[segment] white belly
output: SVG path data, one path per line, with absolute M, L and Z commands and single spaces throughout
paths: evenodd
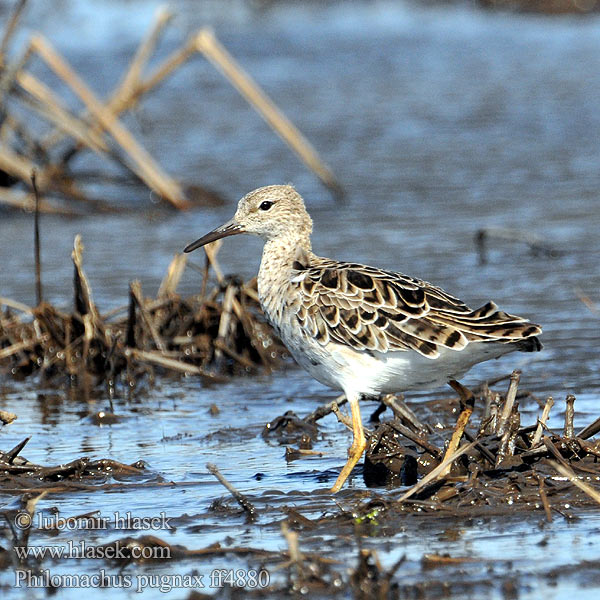
M 296 340 L 283 340 L 298 363 L 303 367 L 316 379 L 329 387 L 347 392 L 352 391 L 366 395 L 378 395 L 384 393 L 397 393 L 413 389 L 434 388 L 444 385 L 451 379 L 458 379 L 477 363 L 501 356 L 516 349 L 509 344 L 491 343 L 472 343 L 461 351 L 440 349 L 440 356 L 436 359 L 429 359 L 414 351 L 392 352 L 385 353 L 356 351 L 349 347 L 333 342 L 322 348 L 315 340 L 304 339 L 302 345 Z

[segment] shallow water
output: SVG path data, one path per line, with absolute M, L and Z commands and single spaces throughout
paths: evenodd
M 600 114 L 597 109 L 600 86 L 600 18 L 562 19 L 483 13 L 452 7 L 422 9 L 401 3 L 287 4 L 261 9 L 242 3 L 171 3 L 178 15 L 158 51 L 163 56 L 196 27 L 212 23 L 220 40 L 302 130 L 333 169 L 347 192 L 346 204 L 338 204 L 209 64 L 197 57 L 148 98 L 127 124 L 165 168 L 181 181 L 213 187 L 230 199 L 226 206 L 181 214 L 162 211 L 143 188 L 115 189 L 96 184 L 95 192 L 141 208 L 132 214 L 78 218 L 42 217 L 44 291 L 48 300 L 66 306 L 71 296 L 70 250 L 75 233 L 84 235 L 86 272 L 101 311 L 124 304 L 129 280 L 141 278 L 146 295 L 154 294 L 175 251 L 230 216 L 239 197 L 260 184 L 293 181 L 304 196 L 315 222 L 314 249 L 319 254 L 392 268 L 435 282 L 474 306 L 493 298 L 501 307 L 543 324 L 545 351 L 537 355 L 516 355 L 474 368 L 464 382 L 472 384 L 522 367 L 522 388 L 557 399 L 557 410 L 567 392 L 576 393 L 576 429 L 598 415 L 600 316 L 578 299 L 584 293 L 600 306 L 599 184 Z M 336 394 L 292 367 L 280 373 L 205 388 L 195 379 L 165 379 L 132 400 L 119 396 L 115 408 L 124 420 L 114 426 L 95 426 L 86 415 L 108 407 L 104 397 L 86 402 L 55 390 L 39 390 L 34 383 L 1 382 L 0 407 L 19 413 L 19 420 L 2 430 L 2 449 L 10 448 L 29 435 L 34 436 L 22 454 L 31 460 L 53 465 L 82 456 L 148 462 L 148 480 L 187 482 L 189 486 L 72 494 L 44 499 L 37 505 L 44 511 L 57 504 L 65 516 L 98 509 L 107 517 L 118 511 L 153 516 L 164 510 L 181 522 L 174 532 L 155 532 L 170 542 L 197 549 L 232 535 L 236 544 L 277 550 L 286 546 L 277 526 L 245 526 L 244 518 L 220 517 L 208 508 L 226 492 L 205 469 L 206 462 L 214 462 L 236 487 L 250 495 L 259 509 L 283 502 L 301 508 L 310 502 L 336 508 L 326 491 L 344 460 L 348 436 L 332 416 L 324 419 L 316 446 L 325 456 L 285 462 L 283 443 L 259 436 L 264 423 L 290 409 L 302 416 Z M 429 520 L 426 527 L 408 517 L 405 534 L 374 532 L 364 545 L 376 548 L 385 567 L 406 553 L 403 581 L 419 580 L 423 553 L 437 552 L 482 559 L 470 574 L 491 572 L 492 587 L 450 596 L 502 598 L 501 577 L 518 572 L 521 598 L 562 598 L 582 585 L 580 598 L 597 595 L 598 580 L 546 579 L 547 570 L 598 556 L 598 515 L 593 513 L 574 523 L 557 521 L 539 530 L 540 514 L 524 521 L 482 519 L 466 524 Z M 158 4 L 151 1 L 90 3 L 64 0 L 52 12 L 39 5 L 29 11 L 28 27 L 43 30 L 100 93 L 106 94 L 117 82 Z M 34 304 L 31 215 L 0 213 L 0 295 Z M 533 256 L 523 244 L 492 240 L 487 264 L 480 266 L 472 237 L 483 227 L 509 227 L 535 234 L 556 251 L 553 258 Z M 261 244 L 251 238 L 227 239 L 219 258 L 224 269 L 250 278 L 257 270 Z M 247 565 L 242 557 L 133 568 L 132 573 L 177 573 Z M 331 538 L 331 552 L 352 567 L 358 553 L 356 540 Z M 179 291 L 191 295 L 200 282 L 189 269 Z M 322 550 L 323 533 L 299 541 L 308 550 Z M 105 563 L 88 560 L 77 572 L 97 572 Z M 186 513 L 206 523 L 199 530 L 186 524 Z M 522 409 L 534 422 L 538 405 L 531 401 Z M 551 539 L 551 559 L 538 543 L 544 535 Z M 447 391 L 412 394 L 407 399 L 433 398 Z M 442 533 L 449 529 L 460 531 L 450 546 Z M 63 560 L 51 572 L 74 572 Z M 561 409 L 554 414 L 551 426 L 561 429 Z M 2 573 L 0 584 L 11 586 L 13 573 Z M 97 536 L 102 543 L 118 536 L 112 531 Z M 453 569 L 444 566 L 438 577 L 453 578 Z M 75 597 L 80 591 L 66 588 L 59 597 Z M 216 417 L 207 412 L 212 402 L 222 410 Z M 71 536 L 94 540 L 84 530 Z M 143 597 L 162 595 L 151 587 Z M 351 485 L 365 488 L 358 475 Z M 46 543 L 41 533 L 31 543 Z

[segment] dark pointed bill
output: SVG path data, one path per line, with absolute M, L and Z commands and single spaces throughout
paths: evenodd
M 186 246 L 183 251 L 188 253 L 207 244 L 226 237 L 238 234 L 244 233 L 244 230 L 241 226 L 234 222 L 231 221 L 217 228 L 195 241 Z

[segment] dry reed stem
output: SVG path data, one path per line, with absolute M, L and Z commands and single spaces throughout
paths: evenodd
M 600 493 L 585 482 L 581 481 L 574 471 L 570 468 L 568 464 L 564 464 L 550 460 L 546 462 L 555 469 L 560 474 L 568 479 L 572 483 L 600 505 Z
M 108 153 L 110 149 L 103 137 L 91 128 L 85 121 L 70 113 L 53 91 L 37 78 L 26 71 L 20 71 L 17 75 L 17 81 L 20 87 L 36 99 L 39 104 L 29 103 L 30 107 L 58 127 L 65 133 L 98 154 Z
M 574 411 L 575 395 L 569 394 L 566 398 L 565 422 L 564 429 L 564 438 L 570 439 L 574 437 Z
M 130 101 L 135 95 L 140 83 L 142 72 L 154 50 L 162 32 L 173 16 L 166 6 L 159 6 L 155 14 L 154 22 L 139 46 L 121 83 L 109 102 L 108 109 L 117 114 L 126 108 Z
M 600 417 L 599 417 L 578 432 L 577 437 L 581 439 L 586 440 L 594 435 L 600 431 Z
M 190 36 L 184 45 L 169 56 L 145 79 L 139 83 L 128 102 L 128 106 L 134 104 L 139 97 L 143 95 L 156 86 L 164 79 L 196 53 L 196 34 Z
M 157 349 L 163 354 L 166 349 L 166 345 L 158 332 L 151 316 L 147 310 L 145 305 L 141 287 L 141 282 L 138 280 L 134 280 L 130 285 L 130 290 L 142 317 L 149 331 Z
M 0 69 L 0 104 L 4 104 L 4 96 L 9 93 L 10 89 L 11 89 L 19 71 L 23 69 L 30 59 L 32 55 L 32 48 L 31 41 L 29 41 L 18 59 L 15 60 L 9 65 L 3 69 Z
M 4 66 L 5 62 L 4 58 L 10 41 L 15 31 L 23 11 L 28 0 L 18 0 L 10 17 L 6 25 L 0 44 L 0 69 Z
M 218 339 L 214 341 L 214 347 L 219 350 L 223 352 L 239 363 L 241 366 L 252 369 L 256 367 L 256 364 L 249 359 L 243 356 L 236 352 L 228 346 L 227 346 L 222 340 Z
M 31 174 L 31 185 L 34 192 L 35 200 L 34 225 L 34 248 L 35 270 L 36 292 L 36 302 L 38 306 L 42 303 L 43 299 L 41 267 L 41 249 L 39 223 L 39 219 L 40 209 L 39 211 L 40 199 L 39 192 L 37 187 L 35 170 Z
M 36 163 L 23 156 L 18 154 L 4 144 L 0 144 L 0 169 L 13 176 L 27 183 L 30 181 L 30 176 L 32 171 L 37 170 Z M 49 184 L 48 178 L 43 170 L 41 171 L 38 170 L 38 185 L 40 190 L 45 191 Z
M 281 522 L 281 532 L 287 543 L 288 547 L 289 561 L 288 565 L 293 565 L 295 568 L 298 576 L 304 579 L 304 563 L 303 565 L 304 558 L 299 549 L 298 537 L 298 533 L 289 528 L 287 520 Z
M 162 6 L 157 9 L 154 23 L 140 44 L 121 82 L 113 94 L 107 105 L 107 109 L 116 116 L 128 109 L 133 107 L 140 95 L 138 91 L 142 71 L 149 59 L 164 28 L 173 16 L 166 7 Z M 47 138 L 48 145 L 53 146 L 60 142 L 64 137 L 54 130 Z M 104 128 L 101 123 L 95 123 L 89 130 L 89 134 L 100 137 Z M 80 118 L 85 119 L 89 117 L 89 111 L 84 111 Z
M 166 298 L 170 295 L 175 294 L 185 268 L 188 254 L 181 253 L 175 255 L 168 267 L 167 272 L 160 285 L 157 295 L 158 299 Z
M 415 414 L 404 401 L 402 397 L 399 397 L 394 394 L 384 394 L 381 398 L 381 402 L 386 406 L 390 408 L 396 417 L 402 419 L 413 427 L 415 431 L 419 432 L 428 430 L 428 428 L 419 420 Z
M 71 255 L 75 270 L 75 276 L 76 284 L 79 288 L 82 304 L 79 311 L 80 315 L 90 314 L 92 318 L 92 324 L 97 329 L 101 321 L 98 311 L 93 301 L 91 287 L 83 270 L 83 252 L 84 248 L 81 236 L 82 235 L 78 234 L 75 236 L 73 250 Z
M 176 282 L 185 263 L 183 256 L 175 260 L 162 288 L 167 295 L 150 301 L 144 299 L 139 283 L 133 283 L 130 292 L 129 314 L 111 322 L 106 319 L 122 311 L 100 315 L 93 301 L 91 289 L 83 269 L 81 237 L 76 236 L 72 254 L 74 266 L 75 307 L 72 314 L 64 314 L 45 302 L 34 309 L 9 299 L 0 298 L 0 304 L 34 316 L 33 321 L 21 321 L 20 317 L 7 311 L 0 312 L 0 361 L 11 368 L 12 372 L 27 375 L 39 373 L 53 377 L 62 373 L 76 376 L 75 382 L 96 384 L 127 375 L 127 384 L 133 384 L 155 364 L 172 371 L 201 375 L 213 381 L 222 379 L 212 376 L 207 368 L 214 365 L 229 373 L 269 367 L 284 350 L 255 316 L 258 308 L 237 285 L 230 284 L 225 291 L 219 284 L 214 287 L 207 298 L 184 300 L 175 294 Z M 262 347 L 262 341 L 270 339 L 268 352 Z M 221 365 L 215 365 L 220 354 Z M 140 351 L 132 354 L 131 347 Z
M 64 59 L 42 35 L 33 36 L 31 41 L 33 49 L 46 63 L 72 90 L 82 101 L 92 116 L 107 130 L 133 161 L 135 170 L 151 189 L 155 190 L 162 197 L 171 202 L 175 207 L 183 209 L 189 208 L 190 204 L 179 185 L 167 175 L 144 148 L 138 144 L 134 137 L 113 113 L 109 111 Z
M 389 423 L 392 428 L 405 437 L 421 447 L 439 461 L 443 460 L 442 452 L 434 445 L 429 442 L 426 438 L 414 432 L 400 423 L 393 421 Z
M 216 339 L 219 344 L 216 348 L 215 353 L 215 360 L 218 368 L 220 368 L 220 364 L 222 360 L 222 347 L 227 345 L 231 323 L 232 307 L 234 296 L 236 290 L 235 285 L 231 284 L 226 287 L 223 303 L 223 308 L 221 312 L 217 337 Z
M 0 204 L 27 212 L 33 212 L 35 209 L 35 194 L 23 191 L 11 190 L 0 186 Z M 56 201 L 49 202 L 47 199 L 41 199 L 39 205 L 39 212 L 49 214 L 74 215 L 79 214 L 75 211 L 67 208 L 60 207 Z
M 538 422 L 536 430 L 531 442 L 531 448 L 536 448 L 540 444 L 542 437 L 543 429 L 549 417 L 552 408 L 554 404 L 553 397 L 549 396 L 546 401 L 542 414 Z
M 207 463 L 206 467 L 209 472 L 216 477 L 219 482 L 227 489 L 248 515 L 251 520 L 255 520 L 257 516 L 257 511 L 254 505 L 241 493 L 222 475 L 217 467 L 212 463 Z
M 582 303 L 593 313 L 597 315 L 600 314 L 600 308 L 588 295 L 583 292 L 580 288 L 576 287 L 575 290 L 575 294 Z
M 268 350 L 264 348 L 260 339 L 257 340 L 254 322 L 250 317 L 246 309 L 242 307 L 242 306 L 236 297 L 233 297 L 232 304 L 233 312 L 240 321 L 245 331 L 250 338 L 253 347 L 259 355 L 262 363 L 263 363 L 266 374 L 273 372 L 270 366 L 271 360 Z
M 443 476 L 442 475 L 453 462 L 461 456 L 472 449 L 478 443 L 475 441 L 464 445 L 451 455 L 447 457 L 435 468 L 426 475 L 418 482 L 400 497 L 396 502 L 400 503 L 406 500 L 422 489 L 430 483 Z
M 37 164 L 39 188 L 43 193 L 53 189 L 72 200 L 88 203 L 99 210 L 104 204 L 90 199 L 73 183 L 63 177 L 63 166 L 52 162 L 48 151 L 67 135 L 74 140 L 74 146 L 63 154 L 63 164 L 82 148 L 104 155 L 134 174 L 159 195 L 179 208 L 189 208 L 191 204 L 178 183 L 168 176 L 119 120 L 118 115 L 136 104 L 141 97 L 197 52 L 201 53 L 224 74 L 229 81 L 321 180 L 336 193 L 342 192 L 329 167 L 323 163 L 314 149 L 298 130 L 245 72 L 237 64 L 209 30 L 203 29 L 196 32 L 144 80 L 142 74 L 171 15 L 165 8 L 159 8 L 152 25 L 139 45 L 122 79 L 108 102 L 100 101 L 92 91 L 44 36 L 38 35 L 32 37 L 18 60 L 0 71 L 0 103 L 5 94 L 10 92 L 15 81 L 26 94 L 18 93 L 20 101 L 54 126 L 54 130 L 41 141 L 31 140 L 30 151 L 23 153 L 34 157 L 33 148 L 37 147 L 44 152 L 45 170 Z M 59 97 L 48 87 L 24 69 L 32 53 L 36 53 L 50 68 L 81 100 L 86 108 L 78 116 L 70 112 Z M 25 156 L 12 150 L 8 140 L 10 115 L 2 124 L 0 148 L 0 169 L 28 184 L 29 174 L 36 164 Z M 29 205 L 28 197 L 1 193 L 0 203 L 27 209 Z M 39 208 L 44 212 L 73 213 L 69 209 L 45 202 Z M 125 152 L 125 159 L 111 147 L 104 135 L 105 130 Z M 207 255 L 220 281 L 222 275 L 212 251 L 207 248 Z M 13 32 L 6 30 L 5 43 Z
M 445 453 L 443 461 L 456 452 L 464 433 L 466 427 L 473 412 L 474 404 L 474 394 L 455 380 L 450 380 L 450 386 L 461 396 L 461 404 L 463 408 L 457 420 L 456 426 L 448 446 Z M 440 477 L 444 477 L 449 474 L 452 465 L 450 462 L 445 471 L 440 472 Z
M 0 305 L 4 305 L 22 312 L 33 314 L 34 309 L 20 302 L 4 297 L 0 297 Z
M 515 369 L 510 376 L 510 381 L 504 405 L 499 419 L 497 431 L 500 436 L 504 436 L 509 419 L 513 411 L 513 405 L 515 401 L 521 374 L 521 372 Z
M 24 350 L 29 349 L 36 345 L 39 341 L 35 339 L 31 339 L 20 342 L 15 343 L 7 347 L 0 349 L 0 360 L 8 358 Z
M 166 357 L 159 352 L 139 350 L 135 348 L 127 348 L 124 354 L 131 356 L 141 362 L 145 362 L 158 365 L 170 370 L 176 371 L 187 374 L 195 374 L 213 380 L 219 380 L 219 378 L 209 373 L 200 367 L 178 360 Z
M 206 256 L 209 264 L 212 268 L 219 283 L 223 283 L 224 277 L 217 258 L 218 251 L 221 247 L 223 240 L 218 240 L 203 247 Z
M 240 66 L 220 43 L 210 29 L 204 27 L 195 36 L 196 48 L 202 54 L 221 71 L 230 82 L 264 119 L 275 132 L 290 146 L 303 161 L 322 181 L 330 189 L 339 193 L 341 187 L 330 169 L 319 157 L 316 151 L 301 133 L 278 108 L 275 104 L 246 72 Z

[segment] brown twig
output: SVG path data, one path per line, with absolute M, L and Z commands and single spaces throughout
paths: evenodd
M 207 463 L 206 466 L 207 470 L 216 477 L 219 482 L 227 489 L 247 514 L 250 520 L 253 521 L 257 518 L 258 514 L 254 505 L 242 494 L 224 477 L 213 463 Z
M 545 484 L 544 477 L 540 474 L 534 471 L 534 474 L 538 481 L 538 489 L 540 498 L 545 512 L 546 518 L 548 522 L 552 522 L 552 514 L 550 506 L 545 488 Z
M 384 394 L 381 398 L 381 402 L 386 406 L 390 408 L 396 417 L 402 419 L 413 427 L 417 432 L 422 431 L 429 431 L 428 427 L 421 422 L 414 413 L 403 400 L 404 399 L 393 394 Z

